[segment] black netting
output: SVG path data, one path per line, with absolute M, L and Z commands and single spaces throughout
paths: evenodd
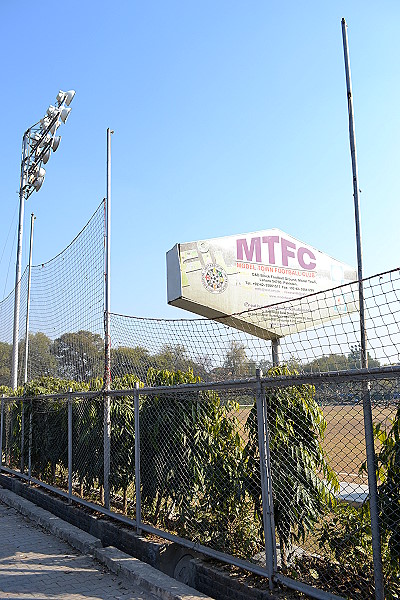
M 328 323 L 322 323 L 326 311 L 336 305 L 338 297 L 347 298 L 347 303 L 357 303 L 358 283 L 353 283 L 336 289 L 289 301 L 264 309 L 257 309 L 241 315 L 251 322 L 244 327 L 247 331 L 240 331 L 230 326 L 231 317 L 222 318 L 217 321 L 206 319 L 190 319 L 172 320 L 141 318 L 111 314 L 112 347 L 112 378 L 127 373 L 135 373 L 145 382 L 149 367 L 173 370 L 186 370 L 190 368 L 203 379 L 209 381 L 223 380 L 253 376 L 258 366 L 265 372 L 272 366 L 271 341 L 258 337 L 261 328 L 265 323 L 265 310 L 270 315 L 273 309 L 284 324 L 290 316 L 296 315 L 298 331 L 280 339 L 281 362 L 290 365 L 300 372 L 338 371 L 361 368 L 359 312 L 348 313 L 342 306 L 335 319 Z M 370 368 L 399 363 L 400 324 L 400 272 L 399 269 L 364 280 L 366 324 Z M 302 314 L 307 316 L 307 330 L 301 320 Z
M 32 267 L 29 332 L 28 380 L 43 376 L 55 376 L 78 381 L 87 381 L 94 377 L 102 376 L 104 371 L 104 204 L 103 201 L 86 226 L 66 249 L 50 261 Z M 0 385 L 10 385 L 11 375 L 14 304 L 14 291 L 0 303 Z M 21 279 L 19 338 L 18 384 L 23 383 L 24 372 L 25 336 L 27 305 L 28 273 L 27 268 Z

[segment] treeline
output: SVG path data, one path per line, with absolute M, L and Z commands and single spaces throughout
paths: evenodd
M 182 344 L 162 344 L 157 352 L 151 353 L 148 348 L 138 345 L 133 347 L 123 346 L 111 349 L 111 378 L 120 377 L 128 373 L 135 373 L 144 382 L 149 368 L 186 371 L 192 370 L 195 375 L 209 381 L 236 379 L 254 376 L 257 368 L 261 368 L 265 374 L 272 365 L 269 359 L 249 356 L 250 352 L 242 342 L 232 340 L 229 345 L 215 349 L 213 355 L 204 353 L 195 355 Z M 43 376 L 58 377 L 79 382 L 85 382 L 104 375 L 104 341 L 101 335 L 84 330 L 66 333 L 53 340 L 40 331 L 29 335 L 28 380 Z M 332 353 L 308 362 L 293 359 L 288 363 L 290 368 L 298 372 L 327 372 L 357 369 L 361 368 L 360 351 L 359 346 L 352 346 L 348 354 Z M 11 377 L 12 347 L 10 343 L 0 342 L 0 385 L 10 385 Z M 333 395 L 334 401 L 357 401 L 358 394 L 356 387 L 342 392 L 336 385 L 336 391 Z M 22 383 L 23 362 L 25 353 L 25 342 L 19 344 L 19 384 Z M 380 363 L 369 355 L 369 367 L 377 367 Z M 321 394 L 322 387 L 317 393 L 317 398 L 326 397 L 326 393 Z

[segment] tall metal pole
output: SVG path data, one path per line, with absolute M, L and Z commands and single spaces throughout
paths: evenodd
M 363 278 L 361 234 L 358 174 L 353 107 L 353 102 L 346 22 L 344 17 L 341 22 L 343 42 L 348 104 L 350 149 L 351 153 L 353 180 L 353 188 L 356 234 L 358 273 L 359 306 L 360 316 L 361 368 L 368 369 L 367 334 L 366 336 Z M 372 413 L 369 382 L 362 381 L 362 390 L 364 422 L 366 442 L 367 465 L 370 503 L 373 555 L 374 561 L 375 595 L 376 600 L 384 600 L 384 592 L 380 535 L 375 453 L 374 444 Z
M 108 127 L 107 132 L 107 176 L 106 211 L 106 234 L 105 279 L 105 389 L 109 391 L 111 382 L 111 355 L 110 332 L 110 245 L 111 223 L 111 135 L 113 132 Z
M 30 303 L 31 277 L 32 260 L 33 238 L 34 220 L 36 218 L 32 212 L 31 217 L 30 241 L 28 272 L 28 280 L 27 301 L 26 314 L 25 337 L 25 347 L 24 370 L 24 384 L 27 384 L 28 372 L 29 339 L 29 325 Z M 23 398 L 21 402 L 21 472 L 24 473 L 24 457 L 25 435 L 25 406 Z
M 30 305 L 31 278 L 32 258 L 33 241 L 34 221 L 36 218 L 32 212 L 31 217 L 30 240 L 29 256 L 28 271 L 28 280 L 27 301 L 26 316 L 25 339 L 25 350 L 24 373 L 24 383 L 27 383 L 28 365 L 29 341 L 29 327 Z
M 110 328 L 110 251 L 111 209 L 111 134 L 114 132 L 107 128 L 107 175 L 106 188 L 107 192 L 106 197 L 106 245 L 105 268 L 105 312 L 104 317 L 105 339 L 105 359 L 104 382 L 104 388 L 105 392 L 109 391 L 111 386 L 111 351 Z M 111 426 L 110 403 L 110 396 L 105 393 L 104 402 L 104 505 L 108 510 L 110 506 L 110 489 L 109 485 L 110 463 L 110 448 Z
M 13 342 L 12 370 L 11 387 L 15 390 L 18 384 L 17 380 L 18 376 L 18 349 L 19 327 L 20 301 L 20 285 L 21 273 L 22 251 L 23 224 L 24 222 L 24 200 L 25 172 L 25 162 L 27 158 L 28 146 L 28 136 L 31 130 L 27 130 L 23 137 L 21 168 L 19 199 L 20 203 L 19 208 L 19 222 L 17 248 L 16 271 L 15 285 L 14 306 Z

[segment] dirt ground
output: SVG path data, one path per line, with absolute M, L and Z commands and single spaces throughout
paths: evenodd
M 362 404 L 355 405 L 338 405 L 326 406 L 322 408 L 327 425 L 324 439 L 322 444 L 327 453 L 330 465 L 337 474 L 340 481 L 351 483 L 367 483 L 367 473 L 359 474 L 359 470 L 362 464 L 366 459 L 364 435 L 364 426 Z M 373 423 L 383 423 L 386 427 L 390 426 L 390 419 L 394 418 L 397 406 L 373 408 Z M 240 424 L 240 435 L 247 442 L 247 433 L 244 426 L 250 410 L 248 406 L 240 406 L 237 414 Z

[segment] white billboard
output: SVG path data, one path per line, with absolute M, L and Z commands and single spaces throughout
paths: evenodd
M 356 269 L 339 261 L 275 228 L 252 233 L 236 235 L 175 245 L 167 254 L 167 275 L 168 303 L 209 318 L 218 319 L 224 318 L 223 322 L 266 339 L 274 339 L 315 326 L 359 309 L 352 285 L 337 291 L 330 289 L 357 280 Z M 305 297 L 325 290 L 323 295 Z

